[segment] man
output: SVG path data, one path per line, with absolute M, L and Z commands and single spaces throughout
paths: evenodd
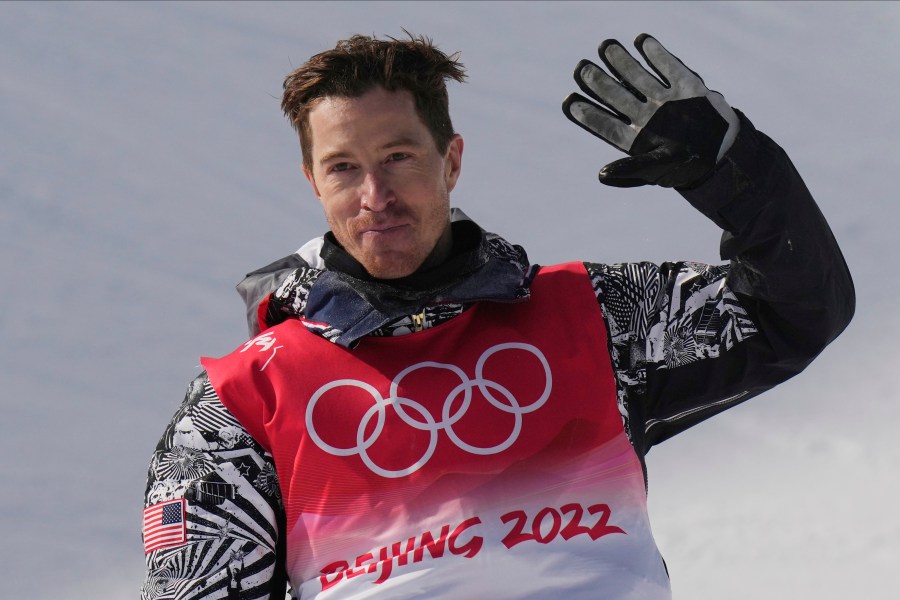
M 449 204 L 465 146 L 449 120 L 445 79 L 463 80 L 462 66 L 421 38 L 383 41 L 358 35 L 313 58 L 286 78 L 283 109 L 300 135 L 304 172 L 323 208 L 331 230 L 290 256 L 251 274 L 238 286 L 248 305 L 252 339 L 222 359 L 203 359 L 204 372 L 195 380 L 151 459 L 143 530 L 148 569 L 143 598 L 280 598 L 288 578 L 295 597 L 305 598 L 612 598 L 669 598 L 668 573 L 652 539 L 646 508 L 645 455 L 650 447 L 799 373 L 847 324 L 855 307 L 851 279 L 827 224 L 784 152 L 649 35 L 635 41 L 657 80 L 612 39 L 599 47 L 606 69 L 582 60 L 574 76 L 584 94 L 567 97 L 563 110 L 572 121 L 630 155 L 601 169 L 601 182 L 615 186 L 660 185 L 675 189 L 724 230 L 721 251 L 729 265 L 576 263 L 546 267 L 530 264 L 523 249 L 484 231 Z

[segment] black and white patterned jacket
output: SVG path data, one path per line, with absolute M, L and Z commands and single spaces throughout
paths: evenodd
M 680 194 L 724 230 L 720 252 L 727 264 L 673 263 L 585 263 L 607 326 L 620 410 L 628 436 L 641 461 L 652 446 L 795 375 L 846 327 L 854 311 L 855 295 L 847 267 L 828 226 L 786 154 L 742 116 L 741 134 L 708 181 Z M 142 599 L 282 598 L 286 587 L 279 530 L 283 525 L 282 502 L 271 457 L 220 403 L 204 373 L 191 383 L 183 403 L 163 435 L 150 463 L 145 505 L 185 497 L 187 539 L 183 546 L 149 551 Z M 247 304 L 251 336 L 288 318 L 302 316 L 310 329 L 332 342 L 349 347 L 366 335 L 401 335 L 446 322 L 476 302 L 528 302 L 530 281 L 540 267 L 529 263 L 524 250 L 482 230 L 459 211 L 453 211 L 455 248 L 450 263 L 390 284 L 369 278 L 327 235 L 303 246 L 299 251 L 248 275 L 238 287 Z

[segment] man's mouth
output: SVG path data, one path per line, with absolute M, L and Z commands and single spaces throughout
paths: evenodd
M 364 235 L 382 235 L 397 232 L 406 226 L 406 224 L 394 224 L 392 225 L 377 225 L 363 229 L 361 233 Z

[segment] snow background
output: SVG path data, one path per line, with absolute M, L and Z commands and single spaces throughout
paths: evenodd
M 896 372 L 898 219 L 894 177 L 899 173 L 900 3 L 300 3 L 98 3 L 0 2 L 0 275 L 4 284 L 0 329 L 0 532 L 0 597 L 40 599 L 136 598 L 142 580 L 141 505 L 147 460 L 202 355 L 224 354 L 246 339 L 243 305 L 232 287 L 246 272 L 288 253 L 325 229 L 322 213 L 300 172 L 298 142 L 279 110 L 281 80 L 295 65 L 353 32 L 401 35 L 401 27 L 431 36 L 447 52 L 461 50 L 470 82 L 451 87 L 451 113 L 466 142 L 462 179 L 452 199 L 485 227 L 525 245 L 535 262 L 689 259 L 718 262 L 718 231 L 670 190 L 614 190 L 596 183 L 596 171 L 618 152 L 569 123 L 560 111 L 575 64 L 610 36 L 629 44 L 636 34 L 649 31 L 788 150 L 832 225 L 856 280 L 859 310 L 849 329 L 801 377 L 657 447 L 649 456 L 651 516 L 677 599 L 896 598 L 900 543 Z

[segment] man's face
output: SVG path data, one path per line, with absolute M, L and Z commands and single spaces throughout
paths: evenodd
M 304 171 L 322 205 L 332 231 L 340 244 L 375 278 L 390 279 L 409 276 L 427 261 L 435 264 L 447 256 L 451 247 L 449 220 L 449 196 L 459 176 L 463 143 L 461 136 L 454 136 L 446 152 L 440 153 L 430 132 L 416 112 L 412 94 L 407 91 L 389 92 L 377 86 L 358 98 L 325 97 L 308 114 L 312 146 L 312 172 Z

